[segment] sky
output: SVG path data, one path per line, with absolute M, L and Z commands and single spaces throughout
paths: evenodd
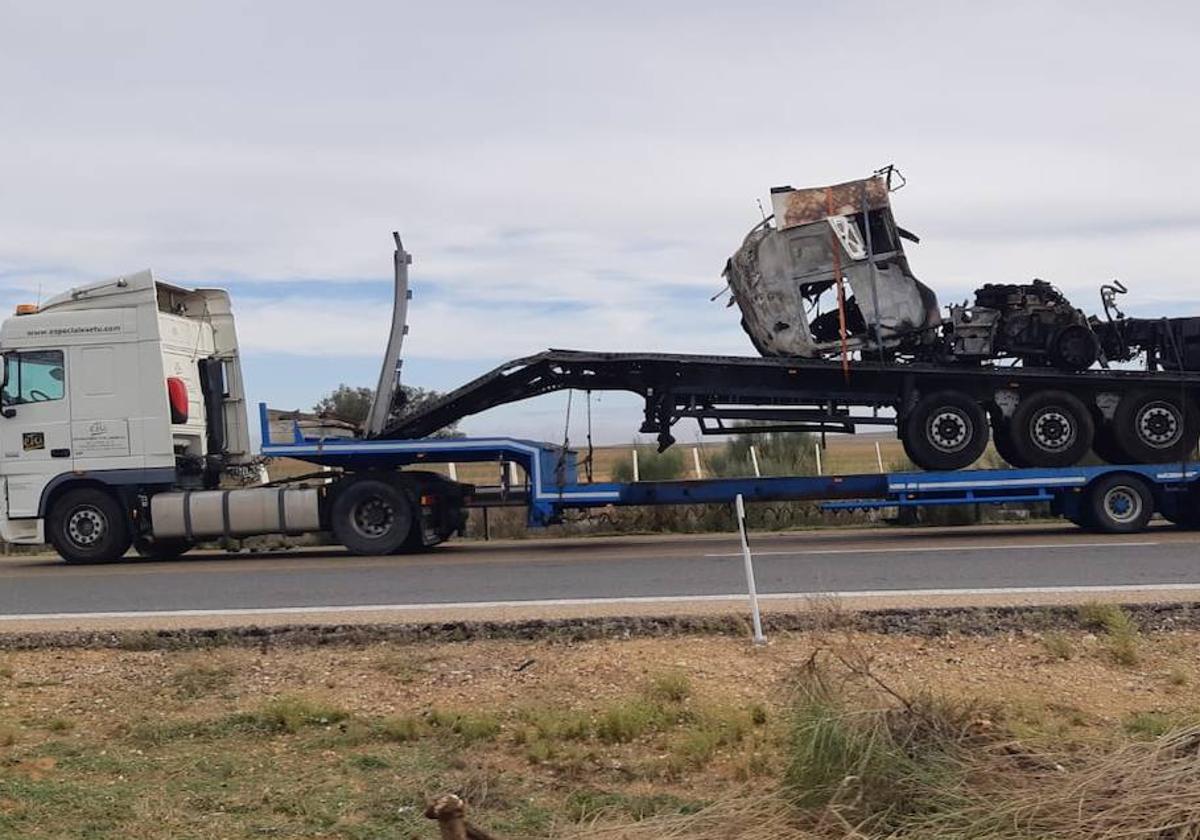
M 913 271 L 947 303 L 963 301 L 981 283 L 1050 279 L 1087 311 L 1099 310 L 1098 284 L 1119 277 L 1131 290 L 1122 302 L 1128 314 L 1200 314 L 1195 255 L 1200 248 L 1200 116 L 1192 55 L 1200 14 L 1195 3 L 775 3 L 364 2 L 28 3 L 0 0 L 0 309 L 147 266 L 174 283 L 226 287 L 233 293 L 250 401 L 303 410 L 340 383 L 374 385 L 390 319 L 391 230 L 399 230 L 414 257 L 404 380 L 423 387 L 448 390 L 508 359 L 550 348 L 754 354 L 736 313 L 718 300 L 721 269 L 777 185 L 812 186 L 858 178 L 894 162 L 910 182 L 892 198 L 897 221 L 923 239 L 907 248 Z M 466 419 L 464 431 L 561 441 L 567 396 L 559 393 Z M 592 407 L 597 442 L 631 441 L 639 418 L 636 398 L 606 393 Z M 571 438 L 582 438 L 582 412 L 576 407 Z

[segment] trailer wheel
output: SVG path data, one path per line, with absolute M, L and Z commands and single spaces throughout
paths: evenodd
M 363 555 L 382 555 L 394 553 L 403 547 L 414 525 L 413 502 L 403 490 L 384 480 L 372 479 L 352 479 L 339 493 L 330 510 L 331 528 L 335 539 L 353 553 Z
M 965 393 L 947 390 L 931 394 L 921 399 L 904 420 L 901 433 L 902 444 L 907 455 L 918 467 L 930 470 L 954 470 L 968 466 L 982 455 L 988 443 L 989 431 L 986 413 L 979 403 Z
M 1194 488 L 1187 492 L 1167 494 L 1170 504 L 1165 505 L 1159 512 L 1167 521 L 1181 528 L 1188 529 L 1200 529 L 1200 491 Z
M 1032 465 L 1025 462 L 1013 443 L 1010 422 L 1006 420 L 997 420 L 993 417 L 992 430 L 992 440 L 997 453 L 1004 462 L 1014 468 L 1026 468 Z
M 1061 467 L 1074 465 L 1084 458 L 1091 447 L 1094 435 L 1094 422 L 1089 411 L 1079 399 L 1066 391 L 1046 390 L 1034 393 L 1022 399 L 1014 412 L 1010 426 L 1013 447 L 1018 457 L 1025 465 L 1033 467 Z
M 1092 452 L 1102 460 L 1110 464 L 1118 464 L 1129 463 L 1129 456 L 1122 450 L 1117 441 L 1115 431 L 1110 424 L 1103 424 L 1096 427 L 1092 445 Z
M 48 537 L 55 549 L 67 563 L 76 564 L 111 562 L 120 559 L 130 547 L 131 539 L 125 511 L 111 494 L 98 487 L 82 487 L 67 492 L 54 502 L 47 518 Z
M 1088 489 L 1087 517 L 1090 525 L 1097 530 L 1109 533 L 1136 533 L 1145 528 L 1154 513 L 1154 498 L 1149 484 L 1139 477 L 1131 474 L 1116 474 L 1099 477 Z
M 1200 411 L 1175 397 L 1158 393 L 1134 392 L 1121 400 L 1116 409 L 1113 422 L 1116 433 L 1116 443 L 1127 456 L 1130 463 L 1162 463 L 1186 458 L 1195 447 L 1200 436 Z

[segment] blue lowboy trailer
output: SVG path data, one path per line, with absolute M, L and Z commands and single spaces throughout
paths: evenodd
M 463 506 L 526 505 L 529 525 L 538 527 L 559 523 L 565 511 L 614 506 L 731 503 L 739 494 L 747 501 L 816 501 L 828 509 L 855 509 L 1049 502 L 1050 511 L 1079 525 L 1103 532 L 1130 533 L 1144 529 L 1155 512 L 1182 526 L 1200 525 L 1200 463 L 1080 466 L 1065 468 L 964 470 L 945 472 L 907 472 L 851 475 L 720 478 L 689 480 L 585 483 L 579 480 L 576 453 L 555 445 L 508 437 L 427 438 L 414 440 L 362 439 L 308 436 L 293 422 L 290 440 L 272 440 L 266 405 L 259 405 L 264 456 L 292 458 L 341 471 L 389 473 L 419 471 L 425 465 L 480 462 L 519 465 L 524 478 L 516 485 L 468 492 L 461 498 Z

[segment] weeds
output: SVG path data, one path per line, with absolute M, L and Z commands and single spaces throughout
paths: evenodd
M 230 722 L 269 732 L 293 734 L 306 727 L 325 726 L 345 720 L 350 715 L 345 711 L 335 707 L 328 706 L 297 697 L 282 697 L 263 704 L 259 709 L 246 715 L 234 716 Z
M 1056 632 L 1046 633 L 1042 640 L 1042 645 L 1047 655 L 1054 659 L 1065 661 L 1072 659 L 1075 650 L 1069 638 L 1064 633 Z
M 1136 665 L 1140 661 L 1139 640 L 1139 629 L 1130 615 L 1118 605 L 1092 602 L 1081 606 L 1078 611 L 1079 620 L 1086 628 L 1105 633 L 1103 647 L 1106 657 L 1115 664 L 1129 667 Z
M 631 742 L 660 727 L 665 719 L 664 710 L 659 706 L 640 698 L 615 704 L 606 709 L 600 716 L 596 724 L 596 735 L 604 743 L 611 744 Z
M 679 671 L 672 671 L 659 674 L 652 678 L 647 690 L 647 694 L 650 699 L 671 703 L 681 703 L 689 698 L 692 693 L 692 686 L 687 675 Z
M 1174 728 L 1175 724 L 1171 716 L 1158 711 L 1137 712 L 1124 722 L 1123 727 L 1126 732 L 1132 736 L 1151 739 L 1159 738 Z
M 468 743 L 494 739 L 501 731 L 500 721 L 493 715 L 485 713 L 477 714 L 441 710 L 434 708 L 427 713 L 427 720 L 431 727 L 451 732 L 459 736 Z
M 183 668 L 175 672 L 172 679 L 177 695 L 182 699 L 194 699 L 228 689 L 235 675 L 235 670 L 229 666 L 214 666 L 197 665 Z
M 385 718 L 379 722 L 377 729 L 380 736 L 385 740 L 400 743 L 416 741 L 425 733 L 425 727 L 421 719 L 411 716 Z

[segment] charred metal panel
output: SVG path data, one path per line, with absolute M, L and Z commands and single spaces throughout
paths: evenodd
M 819 357 L 841 353 L 843 344 L 835 290 L 840 278 L 845 284 L 846 349 L 897 348 L 927 344 L 935 338 L 931 331 L 942 323 L 935 294 L 912 275 L 900 244 L 900 233 L 891 214 L 886 181 L 881 176 L 825 187 L 803 189 L 777 188 L 771 193 L 775 216 L 753 229 L 726 265 L 725 276 L 742 314 L 743 326 L 761 355 Z

